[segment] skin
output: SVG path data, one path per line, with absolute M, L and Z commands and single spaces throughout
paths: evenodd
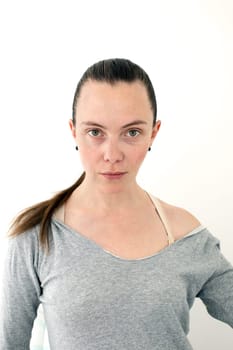
M 157 121 L 153 127 L 153 114 L 148 96 L 145 87 L 139 82 L 128 83 L 120 82 L 113 85 L 103 82 L 89 81 L 83 85 L 76 107 L 76 123 L 69 121 L 72 135 L 79 149 L 79 155 L 86 173 L 84 181 L 71 195 L 65 205 L 65 223 L 77 231 L 81 232 L 98 243 L 119 255 L 130 258 L 146 256 L 163 248 L 167 245 L 167 237 L 160 219 L 155 212 L 154 207 L 144 190 L 137 184 L 136 177 L 142 163 L 157 135 L 161 125 L 161 121 Z M 160 201 L 169 223 L 175 239 L 179 239 L 201 223 L 194 216 L 185 210 Z M 109 173 L 122 175 L 110 176 Z
M 153 127 L 153 114 L 148 96 L 145 87 L 139 82 L 128 83 L 120 82 L 113 85 L 104 82 L 88 81 L 83 87 L 77 104 L 76 115 L 76 125 L 70 120 L 69 122 L 72 134 L 79 149 L 79 153 L 86 175 L 84 182 L 80 187 L 93 194 L 101 193 L 103 200 L 103 195 L 108 194 L 108 197 L 114 198 L 113 194 L 118 194 L 117 198 L 118 204 L 122 194 L 139 192 L 139 187 L 136 181 L 136 177 L 139 169 L 160 128 L 161 121 L 157 121 Z M 106 176 L 110 173 L 120 173 L 125 173 L 121 176 Z

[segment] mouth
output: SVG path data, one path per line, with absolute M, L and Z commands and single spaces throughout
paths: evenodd
M 99 173 L 103 176 L 108 179 L 119 179 L 123 177 L 126 173 L 127 172 L 102 172 L 104 173 Z

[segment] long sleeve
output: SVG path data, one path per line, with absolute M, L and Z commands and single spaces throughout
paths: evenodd
M 1 294 L 1 302 L 0 333 L 0 349 L 9 350 L 28 350 L 30 342 L 32 329 L 34 320 L 36 317 L 38 306 L 40 302 L 39 298 L 41 293 L 40 282 L 36 271 L 38 244 L 35 232 L 28 232 L 9 240 L 8 246 L 8 250 L 5 261 L 3 275 L 3 280 Z
M 206 306 L 208 313 L 215 318 L 224 322 L 233 328 L 233 267 L 229 261 L 221 254 L 219 242 L 217 239 L 211 239 L 209 244 L 206 244 L 206 253 L 208 256 L 209 265 L 210 264 L 215 267 L 214 271 L 211 276 L 202 287 L 198 295 Z

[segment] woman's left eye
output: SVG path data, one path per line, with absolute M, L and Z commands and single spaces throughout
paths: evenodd
M 128 130 L 127 134 L 131 137 L 135 137 L 139 135 L 140 133 L 140 131 L 136 129 L 130 129 L 132 130 Z

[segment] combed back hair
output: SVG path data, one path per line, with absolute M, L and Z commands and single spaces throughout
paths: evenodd
M 105 82 L 113 85 L 118 82 L 125 82 L 130 83 L 138 81 L 142 83 L 145 86 L 151 106 L 153 113 L 153 127 L 156 123 L 157 111 L 157 107 L 156 98 L 153 86 L 150 79 L 148 75 L 141 67 L 129 60 L 125 59 L 116 58 L 114 59 L 109 59 L 100 61 L 94 64 L 87 69 L 81 78 L 77 86 L 74 97 L 73 104 L 73 110 L 72 117 L 74 125 L 76 121 L 76 113 L 77 101 L 80 95 L 81 90 L 84 84 L 88 81 L 92 81 Z
M 77 104 L 82 88 L 86 82 L 90 81 L 105 82 L 113 85 L 118 82 L 124 82 L 131 83 L 139 81 L 145 86 L 153 113 L 153 126 L 156 124 L 157 106 L 155 94 L 153 86 L 146 72 L 139 66 L 128 59 L 115 58 L 100 61 L 92 65 L 85 71 L 77 85 L 73 101 L 72 112 L 72 119 L 75 126 L 76 120 L 76 110 Z M 28 231 L 38 225 L 39 225 L 39 238 L 42 248 L 49 252 L 49 236 L 51 220 L 55 210 L 62 206 L 70 196 L 75 189 L 82 183 L 85 177 L 85 172 L 83 172 L 79 179 L 71 186 L 59 192 L 49 199 L 34 205 L 22 211 L 13 221 L 10 227 L 9 233 L 9 237 L 14 237 Z

